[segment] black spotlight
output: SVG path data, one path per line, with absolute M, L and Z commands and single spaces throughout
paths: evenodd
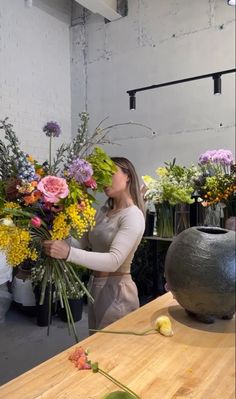
M 129 93 L 129 104 L 130 110 L 135 110 L 136 108 L 136 101 L 135 92 L 131 92 L 133 93 Z
M 214 95 L 220 95 L 221 93 L 221 75 L 219 74 L 215 74 L 211 77 L 213 77 L 214 83 Z

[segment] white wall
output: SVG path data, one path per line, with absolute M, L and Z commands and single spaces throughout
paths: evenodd
M 129 0 L 128 17 L 106 24 L 102 17 L 85 12 L 84 17 L 87 24 L 84 26 L 82 17 L 75 19 L 79 24 L 72 28 L 72 80 L 73 84 L 72 103 L 77 106 L 72 113 L 73 133 L 78 123 L 78 112 L 86 108 L 90 114 L 91 130 L 103 117 L 110 116 L 109 122 L 123 122 L 131 120 L 149 125 L 157 134 L 153 135 L 151 131 L 136 127 L 124 127 L 115 129 L 110 136 L 120 145 L 107 147 L 110 154 L 127 156 L 134 162 L 140 175 L 146 173 L 154 173 L 155 168 L 164 162 L 177 157 L 177 162 L 188 165 L 192 162 L 196 162 L 200 153 L 208 149 L 227 148 L 234 151 L 235 115 L 235 74 L 222 76 L 222 96 L 213 96 L 213 82 L 211 78 L 141 93 L 137 93 L 137 111 L 129 111 L 127 90 L 145 86 L 213 72 L 221 70 L 235 68 L 235 7 L 228 6 L 226 0 Z
M 42 127 L 47 121 L 54 120 L 58 122 L 62 128 L 62 136 L 54 144 L 54 149 L 62 142 L 68 142 L 71 137 L 71 110 L 70 67 L 70 0 L 33 0 L 33 6 L 28 9 L 24 0 L 0 0 L 0 120 L 8 116 L 22 143 L 22 147 L 40 161 L 44 160 L 48 155 L 48 140 L 42 132 Z

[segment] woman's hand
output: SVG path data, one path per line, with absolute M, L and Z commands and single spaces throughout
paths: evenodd
M 49 256 L 58 259 L 63 259 L 63 260 L 67 259 L 68 256 L 70 251 L 70 247 L 65 240 L 45 240 L 43 243 L 44 252 Z

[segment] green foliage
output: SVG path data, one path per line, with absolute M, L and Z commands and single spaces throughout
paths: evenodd
M 83 187 L 73 179 L 69 181 L 68 180 L 69 192 L 68 196 L 64 201 L 64 203 L 67 205 L 71 204 L 72 202 L 75 203 L 80 203 L 80 199 L 83 198 L 84 194 Z
M 171 205 L 175 205 L 179 203 L 186 203 L 190 204 L 194 202 L 192 198 L 192 194 L 194 193 L 194 179 L 199 173 L 196 167 L 193 166 L 189 168 L 176 164 L 174 158 L 173 162 L 165 163 L 166 167 L 161 167 L 156 170 L 157 178 L 155 179 L 148 176 L 144 176 L 143 179 L 148 189 L 145 195 L 146 199 L 156 204 L 161 203 L 168 201 Z
M 4 120 L 0 120 L 0 129 L 4 130 L 5 134 L 4 138 L 6 142 L 5 144 L 0 138 L 0 179 L 6 179 L 17 175 L 17 161 L 20 155 L 24 155 L 20 148 L 20 143 L 15 133 L 12 128 L 14 126 L 6 121 L 8 121 L 8 116 Z
M 1 179 L 0 182 L 0 209 L 3 208 L 5 201 L 5 195 L 6 197 L 5 190 L 5 184 Z
M 112 177 L 112 176 L 116 171 L 117 169 L 114 163 L 102 149 L 98 147 L 96 147 L 93 151 L 92 153 L 87 159 L 91 164 L 94 172 L 93 177 L 96 180 L 97 184 L 97 189 L 98 191 L 102 191 L 105 186 L 107 186 L 111 185 Z

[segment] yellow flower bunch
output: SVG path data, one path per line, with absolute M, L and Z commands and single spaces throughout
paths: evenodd
M 158 176 L 162 177 L 167 175 L 168 173 L 168 169 L 167 171 L 166 167 L 160 167 L 155 170 L 157 171 L 155 171 Z
M 90 201 L 87 199 L 84 200 L 85 206 L 83 210 L 83 217 L 87 220 L 90 227 L 96 226 L 95 225 L 95 220 L 96 208 L 95 210 L 92 206 L 92 201 Z
M 51 234 L 53 240 L 61 240 L 66 238 L 69 236 L 71 228 L 76 231 L 76 237 L 80 239 L 87 230 L 95 225 L 95 216 L 96 210 L 91 206 L 91 202 L 86 198 L 83 202 L 83 206 L 76 204 L 72 204 L 67 207 L 64 212 L 60 212 L 55 218 L 53 222 L 53 226 Z
M 0 227 L 0 250 L 4 250 L 6 254 L 6 258 L 8 263 L 12 266 L 17 266 L 25 260 L 27 259 L 36 260 L 38 255 L 36 250 L 30 248 L 31 237 L 29 232 L 23 229 L 11 225 L 1 224 Z
M 67 238 L 69 235 L 70 230 L 70 226 L 68 223 L 68 219 L 66 213 L 62 212 L 60 212 L 55 218 L 53 222 L 53 225 L 51 233 L 52 240 L 61 240 Z
M 14 202 L 6 202 L 4 206 L 5 208 L 10 209 L 21 209 L 20 205 L 18 203 Z

